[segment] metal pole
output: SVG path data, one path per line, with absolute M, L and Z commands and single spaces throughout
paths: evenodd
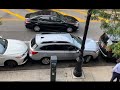
M 57 56 L 51 56 L 50 67 L 51 68 L 50 73 L 50 80 L 51 82 L 55 82 L 56 80 L 56 68 L 57 60 Z
M 87 35 L 89 25 L 91 14 L 92 9 L 89 9 L 87 15 L 86 23 L 84 32 L 82 44 L 81 49 L 81 54 L 77 59 L 77 63 L 75 67 L 73 72 L 74 76 L 78 77 L 82 76 L 82 66 L 84 59 L 83 58 L 83 54 L 85 46 L 85 43 Z

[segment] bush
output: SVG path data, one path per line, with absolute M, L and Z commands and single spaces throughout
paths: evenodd
M 120 57 L 120 41 L 117 43 L 115 43 L 110 46 L 111 50 L 112 48 L 113 57 L 118 58 Z

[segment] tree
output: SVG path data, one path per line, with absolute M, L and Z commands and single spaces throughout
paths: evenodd
M 92 19 L 96 20 L 100 20 L 101 21 L 101 25 L 100 28 L 103 29 L 104 32 L 110 35 L 117 36 L 119 36 L 120 38 L 120 9 L 108 9 L 110 10 L 106 9 L 102 9 L 98 10 L 99 9 L 94 9 L 93 11 L 92 9 L 92 14 L 93 14 L 91 18 Z M 117 43 L 113 44 L 109 46 L 114 54 L 112 55 L 115 57 L 120 57 L 120 41 Z

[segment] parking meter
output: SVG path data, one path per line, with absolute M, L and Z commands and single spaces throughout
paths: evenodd
M 51 56 L 50 67 L 51 68 L 50 73 L 50 80 L 51 82 L 55 82 L 56 80 L 56 68 L 57 60 L 57 56 Z

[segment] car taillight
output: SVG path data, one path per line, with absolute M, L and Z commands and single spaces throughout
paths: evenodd
M 34 55 L 38 53 L 39 52 L 37 52 L 30 50 L 30 54 Z
M 26 18 L 25 23 L 30 23 L 30 19 L 28 18 Z

